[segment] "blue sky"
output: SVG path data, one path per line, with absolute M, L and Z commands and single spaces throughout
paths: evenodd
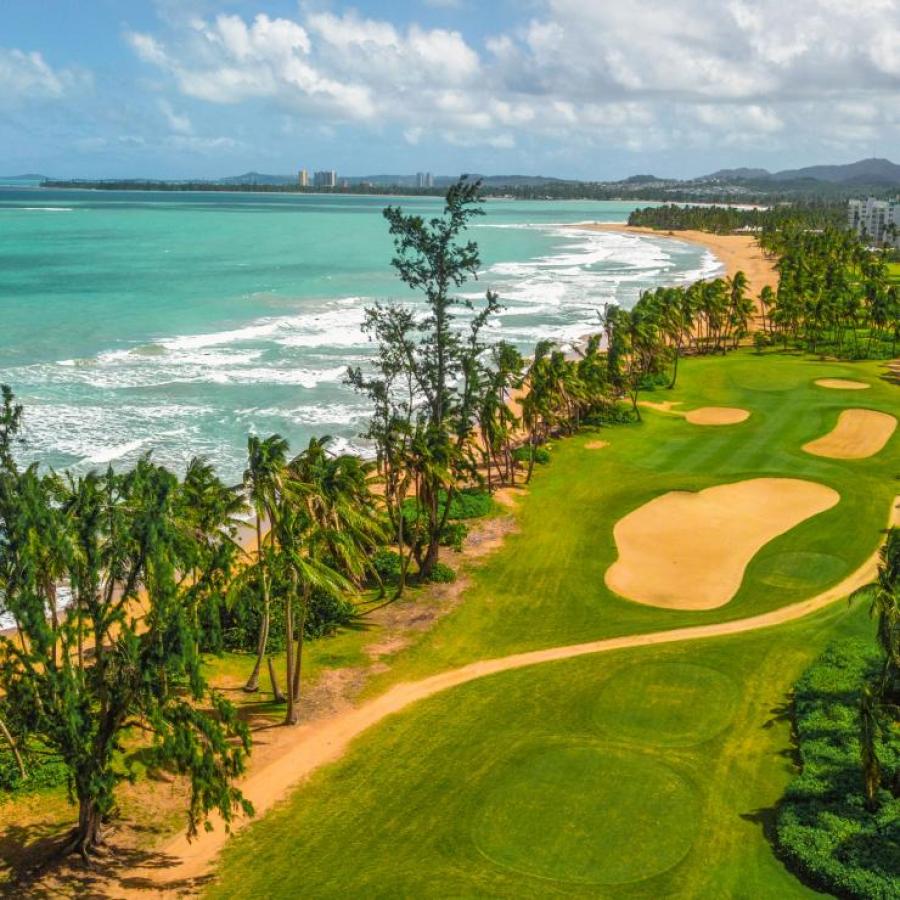
M 900 144 L 900 0 L 871 0 L 862 7 L 839 0 L 648 0 L 637 3 L 608 3 L 604 0 L 408 0 L 354 3 L 277 0 L 3 0 L 0 24 L 0 175 L 30 171 L 62 177 L 212 177 L 254 170 L 279 173 L 328 167 L 345 174 L 432 172 L 528 173 L 603 179 L 648 172 L 684 177 L 735 164 L 778 168 L 875 156 L 897 157 Z

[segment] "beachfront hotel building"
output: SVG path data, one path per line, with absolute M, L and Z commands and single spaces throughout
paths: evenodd
M 888 200 L 879 200 L 870 197 L 866 200 L 850 200 L 848 207 L 848 228 L 868 242 L 877 245 L 888 245 L 900 248 L 900 199 Z
M 416 188 L 432 188 L 434 184 L 432 173 L 428 172 L 418 172 L 416 175 Z
M 315 187 L 322 188 L 335 188 L 337 184 L 336 172 L 333 170 L 327 170 L 323 171 L 319 171 L 314 173 L 313 183 Z
M 309 186 L 309 172 L 304 168 L 299 170 L 298 176 L 298 180 L 299 186 L 304 188 Z

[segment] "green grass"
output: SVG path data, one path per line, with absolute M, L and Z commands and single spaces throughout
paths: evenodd
M 477 680 L 428 699 L 361 735 L 341 761 L 321 771 L 265 818 L 247 828 L 227 848 L 209 896 L 522 897 L 805 897 L 814 895 L 774 857 L 769 840 L 777 803 L 795 772 L 789 717 L 790 687 L 830 639 L 843 634 L 871 635 L 864 605 L 837 604 L 807 619 L 780 628 L 719 639 L 628 650 L 535 666 Z M 841 463 L 807 455 L 799 447 L 832 428 L 842 407 L 860 406 L 896 412 L 896 389 L 881 381 L 877 364 L 830 363 L 793 356 L 739 354 L 728 359 L 687 360 L 679 388 L 651 398 L 682 400 L 685 406 L 741 405 L 754 413 L 746 424 L 703 429 L 672 416 L 647 412 L 643 425 L 605 430 L 608 449 L 584 451 L 591 434 L 560 442 L 517 513 L 520 530 L 477 571 L 461 605 L 400 657 L 370 690 L 474 660 L 523 650 L 752 615 L 815 594 L 856 569 L 874 550 L 896 487 L 898 437 L 873 459 Z M 663 492 L 769 475 L 808 478 L 836 488 L 842 502 L 768 544 L 750 563 L 738 596 L 719 610 L 697 613 L 657 610 L 620 599 L 604 588 L 603 573 L 616 557 L 611 528 L 620 517 Z M 816 388 L 812 381 L 823 376 L 860 378 L 873 384 L 862 396 Z
M 882 380 L 879 363 L 820 362 L 801 356 L 744 352 L 725 358 L 686 360 L 676 390 L 647 393 L 647 399 L 682 401 L 684 409 L 705 405 L 737 406 L 751 410 L 750 420 L 735 426 L 702 428 L 675 416 L 645 410 L 643 424 L 602 430 L 611 446 L 597 452 L 582 449 L 597 433 L 589 433 L 555 444 L 552 464 L 538 474 L 518 515 L 520 532 L 507 538 L 505 549 L 477 572 L 466 602 L 432 629 L 411 653 L 406 653 L 395 670 L 370 687 L 377 692 L 390 679 L 413 678 L 471 661 L 535 648 L 745 617 L 798 600 L 834 585 L 857 568 L 872 553 L 896 492 L 898 434 L 873 458 L 850 462 L 811 456 L 800 449 L 804 443 L 833 429 L 842 408 L 857 406 L 897 413 L 897 388 Z M 717 610 L 685 612 L 643 606 L 616 596 L 604 585 L 604 573 L 616 558 L 613 527 L 622 516 L 669 490 L 698 490 L 718 484 L 763 476 L 806 478 L 832 487 L 841 494 L 841 503 L 770 542 L 749 563 L 741 589 L 733 600 Z M 828 375 L 870 381 L 871 389 L 852 393 L 816 387 L 814 380 Z
M 870 631 L 864 609 L 839 604 L 807 621 L 778 630 L 737 637 L 580 658 L 518 670 L 476 681 L 422 702 L 411 713 L 390 718 L 358 741 L 341 762 L 319 773 L 286 803 L 238 836 L 228 848 L 208 896 L 523 897 L 568 896 L 615 897 L 803 897 L 813 895 L 775 859 L 766 836 L 776 804 L 793 773 L 787 705 L 790 686 L 827 640 L 836 633 Z M 708 709 L 697 710 L 701 685 L 712 685 Z

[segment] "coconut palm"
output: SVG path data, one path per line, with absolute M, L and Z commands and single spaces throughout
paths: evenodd
M 255 663 L 244 689 L 248 692 L 258 691 L 261 663 L 266 654 L 270 624 L 270 600 L 271 574 L 267 565 L 266 543 L 271 539 L 263 533 L 263 523 L 269 521 L 278 496 L 287 460 L 288 444 L 280 435 L 274 434 L 264 440 L 253 434 L 248 439 L 248 463 L 243 476 L 243 484 L 254 513 L 256 544 L 256 570 L 260 592 L 259 597 L 261 618 Z

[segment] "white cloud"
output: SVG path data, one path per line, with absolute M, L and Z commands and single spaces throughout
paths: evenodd
M 166 120 L 171 130 L 176 133 L 184 135 L 190 134 L 193 129 L 190 118 L 186 115 L 176 113 L 170 103 L 164 99 L 160 99 L 158 103 L 160 111 Z
M 409 144 L 435 140 L 510 149 L 526 134 L 554 141 L 584 140 L 592 147 L 616 145 L 632 149 L 714 146 L 716 142 L 776 147 L 778 141 L 835 137 L 844 125 L 882 124 L 887 142 L 898 136 L 894 100 L 900 87 L 900 0 L 872 0 L 863 7 L 841 0 L 650 0 L 638 4 L 594 3 L 577 0 L 541 0 L 531 20 L 474 46 L 458 31 L 393 23 L 356 14 L 314 11 L 297 21 L 258 15 L 250 21 L 234 15 L 180 21 L 164 39 L 148 34 L 130 34 L 129 41 L 141 59 L 168 74 L 183 95 L 218 104 L 264 101 L 291 115 L 303 115 L 327 124 L 366 123 L 377 129 L 394 124 Z M 848 145 L 865 140 L 862 127 L 847 136 Z
M 0 105 L 13 106 L 26 101 L 43 100 L 58 100 L 89 87 L 92 83 L 89 73 L 74 69 L 55 69 L 47 63 L 41 53 L 35 51 L 27 52 L 17 49 L 0 49 Z

